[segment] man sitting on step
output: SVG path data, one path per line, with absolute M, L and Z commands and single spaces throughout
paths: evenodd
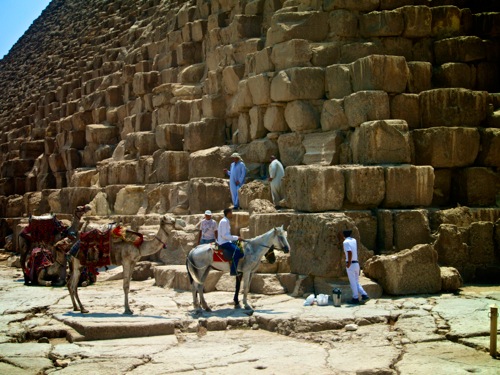
M 219 247 L 231 253 L 232 259 L 230 269 L 230 273 L 233 277 L 237 275 L 237 268 L 239 259 L 241 259 L 243 255 L 239 248 L 232 241 L 240 241 L 243 239 L 237 236 L 231 235 L 230 220 L 232 216 L 232 209 L 226 208 L 224 211 L 224 218 L 219 222 L 218 231 L 218 237 L 217 242 L 219 245 Z

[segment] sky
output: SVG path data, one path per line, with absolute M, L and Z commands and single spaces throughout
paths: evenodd
M 35 19 L 39 17 L 41 13 L 47 6 L 50 2 L 50 0 L 0 0 L 0 59 L 4 57 L 10 49 L 30 26 Z

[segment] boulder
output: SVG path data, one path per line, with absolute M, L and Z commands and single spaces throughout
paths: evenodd
M 261 106 L 255 106 L 250 109 L 249 114 L 250 121 L 249 128 L 249 140 L 255 140 L 261 138 L 265 136 L 268 130 L 264 126 L 264 118 L 265 108 Z
M 469 262 L 469 251 L 467 243 L 467 239 L 468 233 L 467 228 L 459 227 L 453 224 L 441 224 L 438 229 L 435 242 L 434 247 L 438 254 L 438 261 L 441 266 L 448 266 L 456 268 L 463 277 L 465 281 L 471 280 L 474 274 L 475 267 Z
M 368 260 L 365 264 L 363 271 L 365 275 L 379 283 L 387 294 L 397 295 L 437 293 L 441 290 L 441 274 L 440 269 L 437 263 L 438 256 L 432 245 L 424 244 L 426 245 L 418 245 L 409 250 L 405 250 L 393 255 L 381 256 L 376 256 Z
M 390 166 L 385 168 L 385 177 L 386 193 L 383 206 L 389 208 L 397 208 L 421 206 L 429 206 L 432 201 L 433 195 L 434 175 L 433 168 L 429 166 L 422 166 L 405 165 L 401 166 Z
M 263 139 L 258 139 L 251 142 L 245 147 L 245 151 L 240 154 L 244 155 L 244 159 L 247 164 L 252 163 L 257 163 L 261 164 L 265 163 L 269 163 L 271 155 L 278 155 L 278 147 L 275 141 L 268 138 L 261 138 Z
M 426 210 L 395 210 L 393 213 L 393 230 L 394 246 L 397 251 L 411 248 L 419 244 L 424 244 L 431 243 L 431 233 Z
M 169 265 L 165 266 L 158 266 L 154 267 L 154 271 L 155 285 L 160 287 L 187 291 L 191 290 L 191 286 L 185 265 Z M 209 292 L 213 291 L 223 272 L 219 271 L 210 271 L 204 285 L 204 291 Z
M 255 213 L 250 216 L 249 225 L 249 237 L 252 238 L 260 235 L 265 233 L 271 229 L 275 227 L 284 226 L 285 229 L 287 229 L 290 223 L 292 218 L 297 213 L 279 211 L 275 213 Z
M 250 207 L 250 203 L 254 200 L 261 200 L 272 201 L 271 193 L 269 184 L 264 184 L 263 182 L 255 180 L 243 185 L 240 189 L 239 192 L 240 205 L 243 209 L 247 209 Z
M 183 147 L 184 135 L 186 124 L 161 124 L 155 127 L 155 137 L 156 143 L 158 147 L 164 150 L 179 151 L 183 151 Z
M 367 121 L 390 119 L 390 114 L 389 97 L 387 93 L 383 91 L 359 91 L 344 98 L 344 109 L 350 127 L 356 127 Z
M 116 126 L 100 124 L 88 124 L 85 129 L 85 139 L 87 143 L 93 143 L 101 145 L 108 144 L 114 144 L 118 143 L 118 129 Z
M 360 236 L 360 240 L 363 245 L 370 250 L 374 250 L 377 249 L 377 231 L 378 227 L 377 218 L 371 211 L 365 210 L 354 210 L 350 211 L 344 211 L 345 215 L 352 219 L 359 231 Z
M 440 267 L 441 281 L 441 292 L 455 292 L 460 289 L 463 285 L 463 280 L 458 270 L 452 267 Z
M 439 40 L 434 43 L 434 52 L 437 65 L 438 64 L 442 64 L 450 62 L 459 62 L 470 63 L 476 61 L 483 60 L 486 56 L 486 45 L 481 38 L 474 36 L 461 36 Z
M 400 93 L 405 92 L 409 76 L 409 70 L 404 57 L 400 56 L 372 55 L 356 60 L 352 65 L 351 73 L 352 77 L 352 87 L 354 92 L 366 90 L 380 90 L 389 93 Z
M 189 208 L 191 213 L 201 213 L 208 209 L 215 211 L 231 206 L 231 198 L 228 180 L 217 178 L 204 177 L 206 178 L 194 178 L 189 180 L 188 196 L 189 198 Z
M 465 63 L 445 63 L 436 69 L 433 75 L 433 79 L 437 87 L 457 87 L 469 89 L 476 87 L 476 68 Z
M 430 62 L 420 61 L 411 61 L 407 63 L 409 70 L 408 84 L 407 87 L 409 92 L 418 94 L 423 91 L 430 90 L 432 87 L 431 79 L 432 77 L 432 65 Z
M 271 100 L 279 102 L 281 101 L 286 102 L 296 100 L 311 100 L 323 98 L 325 91 L 325 73 L 324 68 L 316 67 L 298 67 L 281 71 L 274 76 L 271 82 Z
M 225 176 L 223 169 L 228 167 L 232 161 L 230 156 L 234 151 L 230 146 L 223 146 L 219 147 L 214 147 L 207 149 L 196 151 L 189 154 L 189 179 L 201 177 L 211 177 L 224 178 Z
M 137 281 L 144 281 L 150 278 L 154 278 L 154 265 L 152 262 L 148 261 L 139 261 L 134 268 L 132 275 L 132 280 Z
M 314 165 L 308 166 L 294 166 L 286 168 L 285 191 L 288 206 L 300 211 L 313 212 L 317 212 L 333 210 L 339 210 L 342 206 L 344 198 L 344 175 L 342 169 L 338 167 L 326 167 Z
M 270 200 L 266 199 L 252 199 L 249 204 L 248 208 L 250 215 L 252 215 L 256 213 L 272 213 L 277 212 L 276 208 L 275 208 L 273 203 Z
M 341 242 L 338 236 L 339 232 L 343 230 L 349 229 L 353 230 L 353 237 L 358 241 L 358 255 L 361 266 L 373 253 L 362 245 L 359 238 L 359 233 L 352 220 L 343 214 L 339 213 L 321 213 L 319 214 L 299 214 L 292 216 L 290 224 L 288 228 L 288 240 L 291 248 L 290 257 L 291 272 L 303 275 L 309 275 L 334 278 L 345 275 L 345 257 Z
M 430 8 L 426 6 L 417 6 L 410 5 L 399 8 L 399 12 L 403 15 L 404 25 L 403 37 L 410 38 L 422 38 L 427 37 L 431 35 L 432 21 L 432 14 Z
M 426 129 L 415 129 L 412 133 L 415 151 L 415 164 L 422 165 L 430 165 L 437 168 L 465 167 L 473 164 L 479 151 L 480 145 L 480 136 L 479 131 L 475 128 L 443 127 L 435 127 Z M 462 151 L 467 149 L 467 153 Z
M 411 156 L 410 135 L 408 129 L 408 124 L 403 120 L 380 120 L 378 121 L 371 121 L 365 122 L 355 129 L 351 142 L 353 162 L 361 164 L 385 164 L 408 163 L 411 161 Z
M 329 11 L 337 9 L 345 9 L 354 11 L 365 12 L 370 12 L 378 9 L 380 4 L 380 0 L 365 0 L 361 1 L 355 0 L 326 0 L 324 6 L 324 10 Z

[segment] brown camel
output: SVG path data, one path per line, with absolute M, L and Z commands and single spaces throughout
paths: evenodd
M 25 284 L 29 284 L 29 276 L 25 274 L 26 267 L 26 263 L 34 247 L 39 246 L 50 249 L 52 252 L 55 259 L 56 257 L 56 251 L 52 246 L 68 236 L 76 238 L 82 216 L 92 208 L 89 205 L 77 206 L 74 212 L 70 227 L 66 228 L 52 215 L 46 215 L 35 217 L 30 217 L 30 225 L 32 220 L 39 221 L 51 221 L 56 224 L 57 222 L 56 233 L 42 233 L 43 238 L 38 238 L 38 234 L 29 233 L 28 226 L 19 234 L 18 241 L 18 250 L 20 254 L 20 261 L 24 276 Z M 62 276 L 63 281 L 65 278 L 66 261 L 65 263 L 57 266 L 64 268 L 64 272 L 58 271 Z
M 165 243 L 168 237 L 168 233 L 166 227 L 168 224 L 173 226 L 174 222 L 169 216 L 165 215 L 161 217 L 159 229 L 157 233 L 152 239 L 143 241 L 138 247 L 130 242 L 124 242 L 110 241 L 110 253 L 111 263 L 115 265 L 123 265 L 123 287 L 125 298 L 124 305 L 125 309 L 124 314 L 134 314 L 129 305 L 128 297 L 132 273 L 136 263 L 141 257 L 152 255 L 166 247 Z M 78 283 L 82 267 L 82 263 L 85 263 L 85 255 L 81 250 L 75 256 L 71 257 L 70 264 L 70 275 L 68 281 L 68 288 L 73 305 L 73 310 L 85 313 L 89 311 L 83 307 L 78 295 Z
M 32 282 L 36 282 L 39 286 L 59 286 L 63 285 L 65 281 L 66 265 L 66 259 L 65 252 L 56 246 L 53 253 L 49 250 L 43 249 L 34 249 L 30 255 L 36 257 L 38 251 L 38 255 L 45 259 L 41 262 L 46 265 L 39 267 L 32 262 L 31 267 L 33 268 L 30 273 L 32 276 Z M 62 273 L 64 270 L 64 276 Z

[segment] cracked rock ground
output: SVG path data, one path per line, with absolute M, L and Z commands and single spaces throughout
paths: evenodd
M 500 361 L 489 356 L 489 306 L 500 301 L 500 287 L 464 287 L 459 294 L 449 294 L 373 299 L 361 306 L 303 306 L 303 299 L 282 295 L 267 296 L 251 294 L 250 299 L 255 312 L 232 309 L 232 292 L 207 292 L 206 299 L 215 311 L 196 315 L 191 308 L 191 293 L 156 287 L 153 280 L 131 283 L 131 302 L 135 316 L 122 316 L 123 294 L 120 280 L 102 281 L 81 290 L 81 297 L 91 312 L 84 315 L 72 311 L 67 288 L 25 287 L 19 269 L 0 266 L 0 374 L 179 374 L 302 374 L 306 373 L 325 374 L 500 374 Z

